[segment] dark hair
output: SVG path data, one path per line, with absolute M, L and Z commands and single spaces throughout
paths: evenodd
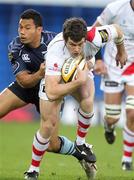
M 70 18 L 65 21 L 63 25 L 63 36 L 66 43 L 67 41 L 70 36 L 71 40 L 73 40 L 75 42 L 82 41 L 80 40 L 84 37 L 85 39 L 87 32 L 87 25 L 85 21 L 81 18 L 80 18 L 72 17 L 74 18 Z
M 20 19 L 33 19 L 34 23 L 36 27 L 43 26 L 43 24 L 42 20 L 43 22 L 41 14 L 35 10 L 31 9 L 28 9 L 26 10 L 20 15 Z

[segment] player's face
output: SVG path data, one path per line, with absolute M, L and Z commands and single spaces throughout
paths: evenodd
M 42 29 L 42 27 L 36 27 L 34 23 L 33 19 L 21 19 L 20 18 L 18 31 L 20 39 L 23 44 L 28 44 L 33 47 L 39 46 L 38 45 L 38 44 L 40 41 Z
M 77 42 L 75 42 L 69 38 L 68 37 L 68 42 L 67 40 L 66 45 L 72 57 L 76 57 L 80 55 L 81 54 L 83 54 L 83 49 L 85 41 L 85 38 L 82 38 L 81 41 Z

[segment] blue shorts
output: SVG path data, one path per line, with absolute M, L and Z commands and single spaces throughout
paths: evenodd
M 28 104 L 30 103 L 35 105 L 38 112 L 39 112 L 39 98 L 38 96 L 40 81 L 35 87 L 31 88 L 25 88 L 21 87 L 16 81 L 12 83 L 8 86 L 8 89 L 14 93 L 15 95 Z

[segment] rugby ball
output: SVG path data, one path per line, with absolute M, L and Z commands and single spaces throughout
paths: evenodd
M 67 59 L 63 65 L 62 70 L 62 77 L 65 83 L 69 82 L 75 79 L 77 72 L 77 64 L 81 70 L 84 69 L 86 63 L 84 59 L 83 60 L 83 56 L 79 56 L 75 58 L 71 57 Z
M 80 70 L 83 70 L 85 67 L 86 62 L 85 59 L 82 59 L 78 66 Z M 72 80 L 72 81 L 76 79 L 77 77 L 77 69 L 76 69 L 73 75 Z

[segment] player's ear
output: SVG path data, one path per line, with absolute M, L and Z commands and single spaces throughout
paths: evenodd
M 43 30 L 43 27 L 41 26 L 36 28 L 38 29 L 37 30 L 40 32 L 44 31 Z

